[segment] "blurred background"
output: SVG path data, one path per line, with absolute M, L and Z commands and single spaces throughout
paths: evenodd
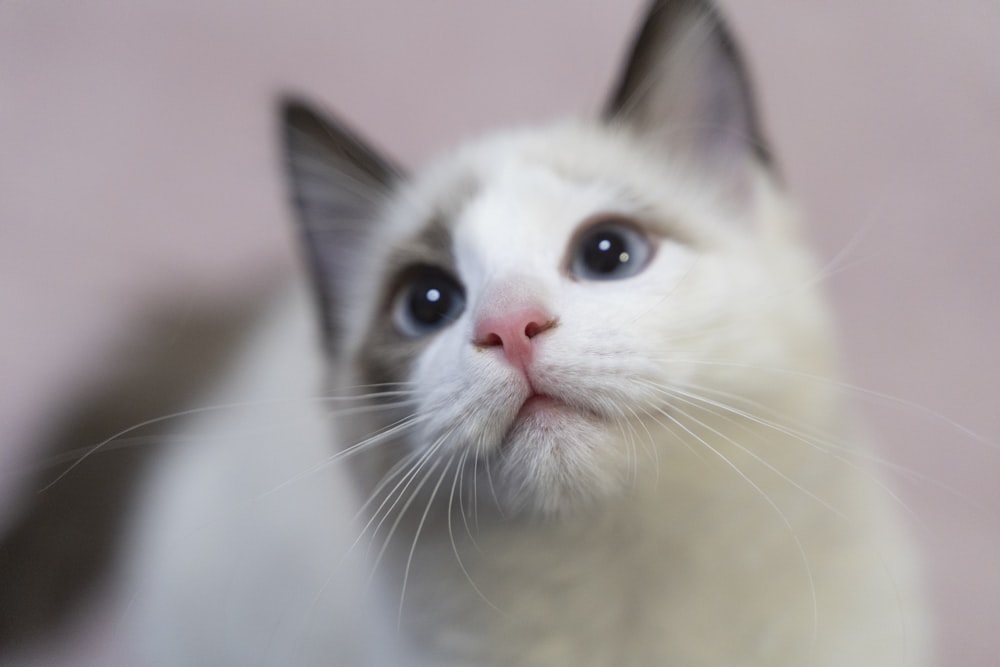
M 641 0 L 577 0 L 297 2 L 78 2 L 6 0 L 0 11 L 0 532 L 34 490 L 25 471 L 37 471 L 39 435 L 72 403 L 91 378 L 127 361 L 122 349 L 166 302 L 174 319 L 157 320 L 166 336 L 196 310 L 224 309 L 299 269 L 278 166 L 274 100 L 282 91 L 299 91 L 332 109 L 405 164 L 414 165 L 440 149 L 490 128 L 599 109 L 641 10 Z M 867 390 L 854 392 L 889 461 L 901 467 L 891 483 L 910 509 L 926 556 L 934 605 L 941 622 L 941 665 L 996 665 L 1000 660 L 1000 443 L 1000 356 L 995 343 L 1000 322 L 1000 4 L 994 0 L 852 0 L 846 1 L 728 0 L 720 2 L 741 43 L 757 86 L 763 118 L 787 181 L 808 216 L 808 232 L 821 259 L 837 268 L 824 284 L 838 313 L 849 382 Z M 47 642 L 38 664 L 105 664 L 114 658 L 113 612 L 98 596 L 58 639 Z

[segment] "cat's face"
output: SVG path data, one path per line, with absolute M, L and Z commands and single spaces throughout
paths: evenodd
M 811 266 L 795 244 L 760 142 L 742 72 L 714 11 L 698 2 L 655 5 L 606 119 L 494 136 L 460 149 L 409 179 L 343 129 L 294 104 L 285 109 L 291 173 L 325 307 L 326 324 L 341 386 L 401 390 L 411 399 L 403 413 L 364 423 L 369 434 L 404 418 L 397 440 L 405 445 L 396 463 L 465 475 L 464 486 L 496 498 L 504 508 L 563 513 L 624 492 L 655 467 L 658 447 L 684 444 L 684 395 L 761 397 L 778 389 L 753 368 L 815 369 L 826 362 L 823 318 L 809 288 Z
M 767 223 L 755 217 L 780 215 L 748 204 L 732 207 L 716 188 L 676 165 L 651 157 L 638 141 L 621 130 L 598 125 L 568 124 L 546 129 L 501 135 L 472 145 L 433 166 L 394 196 L 386 210 L 387 224 L 374 234 L 355 273 L 357 289 L 344 335 L 355 374 L 350 384 L 396 383 L 413 390 L 419 422 L 403 437 L 411 450 L 469 476 L 491 475 L 477 482 L 508 509 L 526 507 L 546 513 L 561 513 L 628 490 L 642 474 L 654 474 L 652 449 L 683 435 L 671 407 L 684 392 L 724 391 L 750 398 L 767 391 L 754 372 L 739 372 L 740 367 L 802 368 L 798 354 L 823 354 L 821 333 L 808 303 L 806 263 L 787 239 L 769 237 Z

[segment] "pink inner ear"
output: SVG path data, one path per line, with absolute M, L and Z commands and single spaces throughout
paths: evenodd
M 526 306 L 512 309 L 499 314 L 482 317 L 475 325 L 473 344 L 481 348 L 501 348 L 505 357 L 512 366 L 524 371 L 531 365 L 534 347 L 532 339 L 555 326 L 555 320 L 548 312 L 537 306 Z

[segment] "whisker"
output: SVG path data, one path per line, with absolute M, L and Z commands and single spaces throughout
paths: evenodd
M 417 544 L 438 491 L 442 484 L 455 458 L 456 454 L 452 454 L 445 464 L 441 474 L 432 490 L 424 510 L 417 525 L 413 540 L 407 556 L 401 588 L 397 619 L 397 630 L 402 627 L 402 620 L 404 603 L 413 557 L 416 550 Z
M 479 492 L 478 488 L 479 470 L 479 461 L 483 458 L 481 454 L 483 447 L 483 440 L 481 434 L 475 444 L 473 459 L 472 492 L 473 521 L 478 533 L 479 528 L 479 516 L 478 512 Z
M 463 574 L 479 597 L 489 606 L 501 614 L 507 615 L 490 601 L 473 580 L 462 559 L 454 536 L 452 516 L 453 516 L 453 505 L 456 489 L 456 483 L 459 484 L 459 511 L 463 518 L 467 532 L 469 527 L 461 507 L 461 481 L 463 469 L 470 450 L 466 450 L 459 460 L 455 473 L 448 502 L 447 513 L 447 525 L 450 542 L 458 564 Z M 470 532 L 469 537 L 474 547 L 480 550 Z
M 499 512 L 502 517 L 504 516 L 502 505 L 499 499 L 494 482 L 490 462 L 493 457 L 487 455 L 484 459 L 485 463 L 485 472 L 492 497 Z
M 803 487 L 797 482 L 751 449 L 741 444 L 731 437 L 724 434 L 685 411 L 685 415 L 700 426 L 729 443 L 745 454 L 749 456 L 801 492 L 819 503 L 840 518 L 850 522 L 850 518 L 840 510 L 832 506 L 825 500 Z M 692 407 L 702 409 L 694 402 L 686 398 L 679 392 L 662 389 L 659 390 Z
M 840 439 L 821 434 L 810 433 L 806 430 L 763 418 L 730 405 L 722 404 L 694 394 L 688 394 L 693 400 L 705 402 L 742 417 L 791 436 L 831 457 L 851 467 L 868 478 L 879 487 L 912 517 L 922 524 L 924 523 L 899 496 L 873 472 L 836 452 L 841 452 L 891 471 L 912 482 L 924 483 L 937 488 L 979 509 L 985 507 L 979 501 L 955 488 L 920 472 L 874 454 L 861 447 L 851 446 Z M 689 385 L 698 390 L 738 398 L 727 392 Z M 774 411 L 758 403 L 742 399 L 757 409 L 776 414 Z M 803 426 L 795 422 L 795 426 Z
M 429 418 L 424 415 L 411 415 L 380 429 L 370 436 L 353 445 L 331 455 L 321 462 L 280 483 L 257 497 L 258 500 L 265 498 L 332 465 L 359 453 L 392 438 Z
M 176 420 L 219 411 L 256 408 L 272 406 L 299 404 L 307 402 L 325 402 L 335 400 L 361 400 L 370 396 L 304 396 L 304 397 L 268 399 L 223 403 L 196 407 L 170 413 L 141 421 L 119 431 L 96 444 L 87 448 L 80 456 L 54 479 L 40 489 L 37 493 L 43 493 L 59 482 L 89 458 L 113 442 L 129 434 L 150 426 Z
M 459 512 L 467 535 L 472 545 L 477 551 L 481 551 L 470 527 L 468 517 L 469 509 L 464 506 L 464 499 L 465 493 L 470 491 L 464 488 L 468 459 L 471 455 L 473 459 L 473 466 L 472 479 L 473 487 L 471 491 L 473 495 L 471 499 L 474 515 L 476 506 L 474 497 L 475 491 L 477 468 L 477 458 L 473 448 L 466 448 L 460 461 L 456 475 L 458 482 L 458 492 Z M 449 507 L 449 530 L 451 517 Z
M 652 406 L 656 410 L 665 417 L 673 422 L 717 457 L 743 480 L 775 511 L 788 530 L 795 543 L 809 583 L 812 604 L 813 624 L 813 643 L 817 642 L 819 629 L 818 624 L 819 615 L 818 600 L 814 577 L 804 546 L 798 534 L 790 520 L 773 499 L 755 482 L 730 459 L 706 440 L 692 431 L 668 411 Z M 685 411 L 678 409 L 679 414 L 692 418 Z
M 440 463 L 439 459 L 431 467 L 418 484 L 397 514 L 382 545 L 373 564 L 368 583 L 370 585 L 377 569 L 400 522 L 426 482 Z M 396 500 L 384 514 L 383 518 L 373 531 L 372 538 L 377 534 L 381 526 L 399 502 L 420 470 L 426 463 L 443 445 L 446 440 L 454 431 L 458 427 L 454 427 L 442 435 L 428 448 L 424 455 L 414 466 L 410 480 L 400 491 Z
M 431 446 L 427 450 L 414 452 L 405 457 L 400 463 L 393 467 L 394 474 L 385 476 L 386 484 L 391 483 L 391 479 L 406 470 L 394 487 L 387 493 L 379 505 L 372 513 L 368 521 L 361 530 L 352 548 L 361 540 L 373 523 L 377 522 L 371 534 L 372 540 L 400 501 L 414 478 L 418 475 L 421 468 L 437 449 Z M 374 492 L 361 508 L 364 508 L 378 496 Z M 358 517 L 362 514 L 364 509 L 358 511 Z M 381 483 L 377 489 L 385 488 Z
M 651 458 L 654 468 L 656 477 L 654 483 L 658 486 L 659 482 L 660 466 L 659 455 L 655 444 L 655 440 L 645 422 L 632 406 L 627 406 L 627 408 L 636 422 L 642 427 L 645 432 L 647 437 L 646 441 L 647 445 L 646 449 L 650 452 Z M 635 434 L 634 427 L 630 427 Z
M 663 358 L 658 360 L 674 363 L 688 363 L 700 365 L 739 368 L 795 377 L 820 383 L 825 383 L 851 393 L 896 404 L 962 433 L 971 439 L 995 451 L 1000 451 L 1000 444 L 948 417 L 942 413 L 910 400 L 829 377 L 795 369 L 762 366 L 730 361 L 717 361 L 701 359 L 675 358 Z
M 419 495 L 419 493 L 441 463 L 441 460 L 435 460 L 428 470 L 424 473 L 417 485 L 412 492 L 397 514 L 375 559 L 372 566 L 372 571 L 368 583 L 370 584 L 379 565 L 398 527 L 409 508 Z

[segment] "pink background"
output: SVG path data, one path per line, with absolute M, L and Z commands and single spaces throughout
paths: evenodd
M 278 90 L 302 90 L 331 107 L 406 163 L 486 128 L 596 109 L 621 56 L 639 1 L 376 2 L 207 3 L 189 0 L 154 3 L 5 1 L 0 8 L 0 471 L 18 471 L 29 461 L 32 436 L 83 379 L 115 358 L 115 343 L 167 294 L 225 300 L 253 281 L 290 272 L 295 255 L 276 162 L 272 103 Z M 901 399 L 874 398 L 860 401 L 890 460 L 927 476 L 921 481 L 896 480 L 927 554 L 935 606 L 943 619 L 942 666 L 1000 664 L 1000 470 L 996 335 L 1000 325 L 1000 4 L 994 0 L 854 0 L 846 1 L 730 0 L 723 2 L 755 73 L 766 123 L 789 182 L 808 213 L 811 235 L 824 261 L 845 250 L 843 265 L 826 283 L 839 315 L 852 383 Z M 96 612 L 54 654 L 75 663 L 102 660 L 102 616 Z M 0 472 L 0 525 L 8 515 L 22 478 Z

